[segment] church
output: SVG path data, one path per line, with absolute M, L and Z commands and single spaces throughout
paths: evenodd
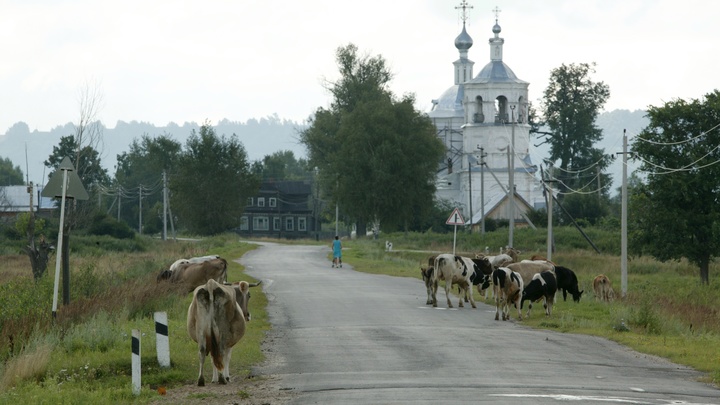
M 484 224 L 483 218 L 506 219 L 515 226 L 534 226 L 524 213 L 531 209 L 545 208 L 546 204 L 543 194 L 538 166 L 531 161 L 529 153 L 530 137 L 528 90 L 529 83 L 518 78 L 512 70 L 503 61 L 504 38 L 500 37 L 501 28 L 498 22 L 499 9 L 495 9 L 496 17 L 489 42 L 490 60 L 477 75 L 473 74 L 474 62 L 467 57 L 474 42 L 466 30 L 468 4 L 466 0 L 461 1 L 463 29 L 454 41 L 460 57 L 454 63 L 454 83 L 437 99 L 432 100 L 432 108 L 428 114 L 436 126 L 438 135 L 446 147 L 446 155 L 438 170 L 436 185 L 438 198 L 452 202 L 459 208 L 467 225 L 479 232 Z

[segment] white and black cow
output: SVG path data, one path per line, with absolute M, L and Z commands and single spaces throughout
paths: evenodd
M 474 299 L 471 289 L 472 285 L 471 277 L 474 273 L 475 266 L 471 259 L 466 257 L 450 254 L 440 254 L 435 259 L 433 277 L 433 291 L 432 295 L 433 301 L 433 306 L 437 308 L 437 297 L 436 297 L 439 280 L 445 280 L 445 289 L 448 308 L 453 308 L 450 298 L 450 292 L 452 285 L 458 285 L 461 291 L 458 307 L 464 307 L 463 298 L 468 295 L 472 307 L 477 308 Z
M 522 307 L 525 301 L 529 301 L 529 305 L 526 317 L 529 317 L 533 302 L 536 302 L 542 299 L 546 314 L 546 316 L 551 316 L 554 297 L 557 290 L 557 283 L 555 274 L 550 271 L 543 271 L 543 272 L 535 274 L 529 282 L 524 285 L 520 307 Z
M 522 321 L 521 304 L 522 293 L 524 286 L 523 280 L 519 273 L 513 271 L 506 267 L 500 267 L 493 272 L 493 284 L 496 307 L 496 311 L 495 320 L 499 320 L 499 315 L 502 311 L 502 320 L 510 320 L 509 311 L 509 306 L 512 301 L 518 311 L 518 319 Z

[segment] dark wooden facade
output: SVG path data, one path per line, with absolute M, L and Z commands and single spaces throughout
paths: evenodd
M 286 238 L 286 239 L 309 238 L 315 236 L 316 224 L 312 202 L 312 183 L 308 181 L 276 181 L 274 182 L 263 182 L 256 196 L 248 198 L 238 231 L 241 236 L 254 237 Z

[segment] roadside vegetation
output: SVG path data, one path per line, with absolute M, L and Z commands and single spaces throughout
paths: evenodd
M 0 403 L 66 404 L 89 403 L 95 404 L 144 403 L 160 398 L 159 393 L 175 386 L 195 383 L 197 376 L 197 344 L 186 335 L 186 317 L 191 295 L 168 284 L 155 282 L 157 274 L 178 258 L 202 255 L 207 253 L 218 254 L 228 259 L 228 278 L 232 281 L 242 280 L 257 281 L 244 275 L 242 266 L 233 261 L 255 247 L 251 244 L 239 243 L 236 235 L 224 235 L 197 242 L 164 242 L 138 236 L 131 241 L 77 236 L 72 242 L 74 250 L 71 255 L 71 299 L 69 305 L 63 307 L 61 287 L 56 320 L 52 319 L 54 267 L 35 282 L 26 255 L 3 254 L 4 265 L 0 278 Z M 266 301 L 263 293 L 254 294 L 251 303 L 253 319 L 244 337 L 238 345 L 232 360 L 232 377 L 247 378 L 251 367 L 263 360 L 260 344 L 269 325 L 265 311 Z M 167 312 L 171 357 L 171 368 L 160 368 L 156 357 L 153 313 L 157 311 Z M 137 398 L 131 392 L 131 333 L 134 328 L 141 331 L 142 390 Z M 206 372 L 211 369 L 206 361 Z
M 0 275 L 0 403 L 137 403 L 164 402 L 162 391 L 195 384 L 197 376 L 197 345 L 188 338 L 185 327 L 187 309 L 191 296 L 155 279 L 159 271 L 180 257 L 218 253 L 229 260 L 229 280 L 258 281 L 245 275 L 243 267 L 235 261 L 255 246 L 241 241 L 233 233 L 193 242 L 165 242 L 137 236 L 131 240 L 119 240 L 107 237 L 75 236 L 71 258 L 71 303 L 67 306 L 59 305 L 57 320 L 51 318 L 54 268 L 35 282 L 26 255 L 3 253 L 4 266 Z M 660 356 L 706 373 L 703 382 L 720 385 L 720 295 L 716 294 L 720 283 L 712 276 L 709 285 L 700 282 L 697 267 L 684 261 L 663 263 L 648 257 L 631 257 L 628 266 L 628 295 L 620 300 L 620 265 L 618 233 L 595 228 L 584 229 L 603 253 L 595 253 L 574 228 L 562 227 L 555 229 L 556 247 L 552 260 L 575 271 L 584 292 L 580 303 L 558 300 L 549 319 L 538 304 L 521 325 L 567 333 L 591 334 L 611 339 L 643 353 Z M 421 279 L 420 267 L 432 252 L 452 252 L 453 234 L 423 233 L 384 234 L 379 239 L 344 240 L 344 261 L 358 271 Z M 253 319 L 232 357 L 231 376 L 252 381 L 251 367 L 264 361 L 261 343 L 270 326 L 266 311 L 267 299 L 259 288 L 251 300 Z M 493 255 L 507 242 L 506 227 L 485 235 L 458 233 L 455 252 L 469 255 L 489 249 Z M 153 312 L 166 310 L 169 322 L 171 368 L 159 368 L 156 356 Z M 521 258 L 545 254 L 545 233 L 521 228 L 515 232 L 515 246 L 522 251 Z M 137 398 L 131 392 L 131 330 L 141 330 L 142 390 Z M 599 273 L 609 275 L 618 298 L 611 304 L 594 300 L 590 280 Z M 418 302 L 425 302 L 424 285 L 418 283 Z M 385 251 L 385 240 L 393 242 L 393 251 Z M 717 275 L 720 266 L 714 263 L 709 274 Z M 291 243 L 320 243 L 315 241 L 295 241 Z M 239 398 L 250 394 L 238 391 Z M 484 302 L 476 291 L 477 302 Z

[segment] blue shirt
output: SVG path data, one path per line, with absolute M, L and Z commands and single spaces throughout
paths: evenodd
M 333 253 L 334 257 L 341 257 L 341 249 L 342 249 L 340 240 L 334 240 L 333 243 Z

